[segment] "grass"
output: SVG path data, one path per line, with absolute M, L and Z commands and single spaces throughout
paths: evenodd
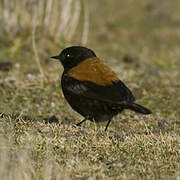
M 40 23 L 35 30 L 35 47 L 32 46 L 32 33 L 33 27 L 26 26 L 22 17 L 20 20 L 23 30 L 18 32 L 9 32 L 9 27 L 0 30 L 0 62 L 10 62 L 12 66 L 9 71 L 0 70 L 0 112 L 4 113 L 0 115 L 0 174 L 3 179 L 102 179 L 180 179 L 180 105 L 180 74 L 179 69 L 180 65 L 179 30 L 179 15 L 180 5 L 178 0 L 172 2 L 168 0 L 158 1 L 147 1 L 137 0 L 137 2 L 108 0 L 92 1 L 88 3 L 88 8 L 90 18 L 88 24 L 76 14 L 78 23 L 76 31 L 71 29 L 71 38 L 65 36 L 66 32 L 57 38 L 57 33 L 53 35 L 51 27 L 45 32 L 40 32 L 44 26 Z M 127 110 L 115 117 L 107 132 L 104 132 L 105 123 L 97 124 L 89 122 L 84 123 L 81 128 L 74 125 L 83 118 L 70 108 L 63 96 L 60 86 L 60 76 L 63 70 L 60 64 L 49 59 L 50 56 L 55 55 L 63 48 L 68 45 L 85 43 L 88 37 L 86 46 L 91 48 L 110 66 L 135 94 L 137 102 L 148 107 L 153 111 L 153 115 L 143 116 Z M 43 77 L 36 63 L 34 49 L 36 50 L 43 73 Z M 59 123 L 47 123 L 46 119 L 55 115 Z M 80 14 L 87 7 L 82 2 Z M 49 15 L 45 22 L 52 23 Z M 73 4 L 72 8 L 78 8 L 78 4 Z M 87 37 L 87 29 L 89 25 L 89 33 Z M 88 19 L 88 14 L 84 15 Z M 71 17 L 68 22 L 72 22 Z

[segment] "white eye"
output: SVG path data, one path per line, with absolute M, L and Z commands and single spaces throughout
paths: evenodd
M 66 57 L 69 58 L 70 56 L 70 54 L 67 54 Z

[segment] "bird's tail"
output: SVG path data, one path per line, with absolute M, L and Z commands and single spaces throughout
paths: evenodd
M 152 112 L 148 109 L 138 104 L 134 103 L 130 104 L 128 104 L 126 108 L 129 109 L 130 109 L 136 112 L 144 114 L 151 114 Z

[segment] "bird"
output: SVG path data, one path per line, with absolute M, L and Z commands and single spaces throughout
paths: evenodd
M 50 57 L 60 61 L 64 69 L 61 79 L 61 85 L 64 96 L 67 101 L 71 107 L 73 109 L 81 115 L 83 116 L 83 120 L 76 125 L 80 126 L 84 122 L 88 120 L 95 122 L 103 122 L 107 121 L 105 131 L 107 131 L 109 125 L 113 117 L 120 113 L 124 110 L 127 109 L 143 114 L 147 115 L 152 113 L 151 110 L 136 103 L 135 102 L 135 98 L 133 94 L 127 86 L 120 80 L 115 72 L 107 65 L 102 62 L 96 55 L 93 50 L 86 47 L 80 46 L 71 46 L 62 50 L 59 55 Z

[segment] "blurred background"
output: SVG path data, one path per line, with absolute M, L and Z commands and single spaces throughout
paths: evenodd
M 110 2 L 107 0 L 100 0 L 97 2 L 93 0 L 91 2 L 80 0 L 75 1 L 71 0 L 44 0 L 40 1 L 30 0 L 16 0 L 12 1 L 8 0 L 0 0 L 0 11 L 1 33 L 0 37 L 1 45 L 1 50 L 0 57 L 7 56 L 15 56 L 19 53 L 33 53 L 33 38 L 42 61 L 52 53 L 56 53 L 60 46 L 62 48 L 69 45 L 85 45 L 97 51 L 105 56 L 112 56 L 119 59 L 126 54 L 136 56 L 140 61 L 143 57 L 145 61 L 150 61 L 153 63 L 164 66 L 173 65 L 173 60 L 167 60 L 179 55 L 179 51 L 178 46 L 180 38 L 179 28 L 180 24 L 180 14 L 179 12 L 180 4 L 178 0 L 170 1 L 172 0 L 149 0 L 145 1 L 141 0 L 134 1 L 130 0 L 125 1 L 123 0 L 119 1 L 113 0 Z M 171 52 L 167 58 L 167 50 Z
M 45 0 L 40 1 L 28 0 L 17 0 L 13 1 L 7 0 L 0 0 L 1 43 L 1 46 L 12 45 L 10 53 L 14 53 L 25 46 L 28 46 L 28 42 L 32 40 L 33 31 L 35 31 L 36 43 L 45 44 L 44 48 L 40 46 L 39 50 L 42 51 L 49 48 L 49 44 L 53 43 L 56 46 L 64 46 L 67 44 L 78 44 L 87 45 L 95 48 L 108 50 L 108 55 L 110 52 L 118 55 L 130 51 L 137 52 L 139 54 L 144 52 L 149 53 L 149 49 L 153 48 L 154 51 L 150 53 L 151 56 L 157 52 L 159 55 L 167 48 L 171 48 L 179 42 L 179 23 L 180 19 L 179 10 L 179 1 L 161 0 L 157 1 L 153 0 L 148 0 L 145 2 L 141 0 L 134 2 L 132 0 L 122 1 L 124 0 L 118 1 L 113 0 L 110 2 L 107 0 L 101 0 L 97 2 L 93 0 L 91 2 L 80 0 L 75 1 L 71 0 L 51 0 L 53 1 Z

